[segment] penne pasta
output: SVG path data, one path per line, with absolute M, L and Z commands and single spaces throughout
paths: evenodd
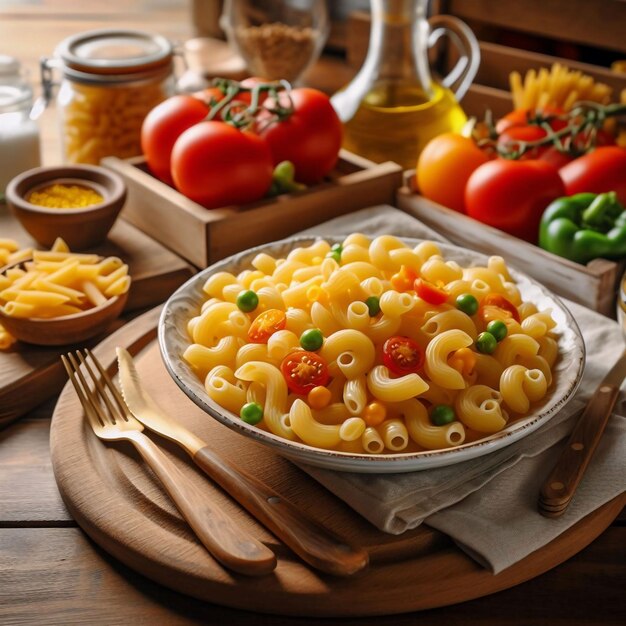
M 6 239 L 0 239 L 0 258 L 22 264 L 22 267 L 13 267 L 0 274 L 0 307 L 6 316 L 47 319 L 72 315 L 105 304 L 112 296 L 120 296 L 128 291 L 131 281 L 126 264 L 116 257 L 102 258 L 93 254 L 76 254 L 71 252 L 65 242 L 59 237 L 49 251 L 33 251 L 28 248 L 20 250 L 16 242 Z M 0 349 L 5 349 L 13 343 L 7 331 L 0 324 Z

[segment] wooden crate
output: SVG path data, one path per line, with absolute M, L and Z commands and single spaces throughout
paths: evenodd
M 376 164 L 343 150 L 337 165 L 326 181 L 297 193 L 283 195 L 244 206 L 207 210 L 150 174 L 142 157 L 126 160 L 110 157 L 103 160 L 103 164 L 120 174 L 127 184 L 129 200 L 122 217 L 199 268 L 204 267 L 233 253 L 277 239 L 283 238 L 332 218 L 377 204 L 393 204 L 396 190 L 402 185 L 402 167 L 392 162 Z
M 619 281 L 624 270 L 626 262 L 615 262 L 603 259 L 594 259 L 586 265 L 581 265 L 548 252 L 543 249 L 432 201 L 416 193 L 411 183 L 413 179 L 412 173 L 407 173 L 405 185 L 398 190 L 396 203 L 399 208 L 420 220 L 457 245 L 476 250 L 489 255 L 500 255 L 511 265 L 536 279 L 557 294 L 613 318 L 616 314 L 616 295 Z

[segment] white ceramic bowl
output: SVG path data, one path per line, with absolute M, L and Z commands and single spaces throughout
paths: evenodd
M 442 450 L 375 455 L 347 453 L 317 448 L 300 443 L 289 441 L 249 425 L 211 400 L 206 393 L 202 382 L 181 356 L 190 342 L 186 329 L 188 320 L 197 315 L 206 297 L 201 288 L 210 275 L 222 271 L 237 273 L 250 267 L 250 262 L 260 251 L 284 259 L 292 248 L 313 243 L 314 237 L 301 237 L 274 242 L 234 255 L 203 270 L 180 287 L 167 301 L 161 315 L 158 332 L 160 348 L 167 370 L 178 385 L 192 401 L 214 418 L 234 430 L 272 448 L 278 453 L 294 461 L 329 469 L 366 473 L 393 473 L 414 471 L 449 465 L 484 455 L 518 441 L 543 425 L 572 398 L 582 377 L 585 360 L 585 347 L 580 331 L 572 315 L 557 298 L 541 285 L 517 271 L 511 271 L 524 300 L 534 302 L 540 310 L 550 308 L 557 325 L 555 330 L 559 335 L 559 358 L 553 370 L 554 381 L 547 395 L 535 408 L 534 413 L 513 422 L 500 432 L 473 442 Z M 485 255 L 450 245 L 438 244 L 446 259 L 456 261 L 463 266 L 485 264 L 487 259 Z M 406 238 L 405 242 L 413 247 L 420 241 Z M 341 239 L 325 238 L 332 243 Z

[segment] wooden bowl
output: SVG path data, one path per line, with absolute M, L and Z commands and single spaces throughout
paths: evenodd
M 6 190 L 6 201 L 22 225 L 36 241 L 49 248 L 58 236 L 63 238 L 71 250 L 80 250 L 94 246 L 103 242 L 118 216 L 125 202 L 127 190 L 122 178 L 107 169 L 98 166 L 84 165 L 41 167 L 26 171 L 11 180 Z M 103 202 L 82 208 L 49 208 L 31 204 L 27 199 L 33 190 L 53 184 L 53 183 L 74 184 L 90 188 L 99 193 L 104 198 Z
M 17 318 L 5 315 L 0 308 L 0 323 L 17 339 L 26 343 L 45 346 L 55 346 L 79 343 L 103 333 L 109 326 L 121 313 L 126 303 L 128 296 L 128 292 L 121 295 L 113 297 L 100 306 L 78 313 L 66 316 L 48 319 L 30 318 Z

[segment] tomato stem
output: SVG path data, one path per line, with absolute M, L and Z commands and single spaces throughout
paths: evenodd
M 576 157 L 586 153 L 595 147 L 598 139 L 598 132 L 608 118 L 622 115 L 626 113 L 626 104 L 616 104 L 604 105 L 594 102 L 582 101 L 574 104 L 570 111 L 564 114 L 544 113 L 539 110 L 527 112 L 527 121 L 529 125 L 536 125 L 543 129 L 546 133 L 545 137 L 532 141 L 514 140 L 503 143 L 498 141 L 498 135 L 493 120 L 493 116 L 490 110 L 486 112 L 484 124 L 488 131 L 488 136 L 476 139 L 477 145 L 482 148 L 491 148 L 502 158 L 515 160 L 520 158 L 526 153 L 538 147 L 547 146 L 553 146 L 560 152 Z M 566 126 L 558 130 L 554 130 L 550 123 L 556 120 L 566 121 Z
M 223 121 L 239 129 L 252 128 L 261 118 L 262 120 L 259 130 L 273 123 L 283 121 L 293 114 L 294 108 L 290 94 L 291 86 L 286 80 L 256 83 L 252 86 L 246 86 L 237 81 L 221 78 L 215 78 L 212 83 L 222 91 L 224 97 L 217 102 L 212 103 L 206 119 L 211 121 L 219 116 Z M 270 106 L 265 103 L 261 96 L 266 93 L 277 104 Z M 236 96 L 241 94 L 250 94 L 250 103 Z

